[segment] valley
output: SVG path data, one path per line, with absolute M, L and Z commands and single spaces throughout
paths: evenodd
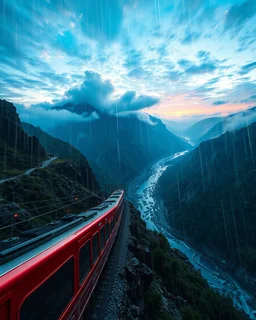
M 235 306 L 243 311 L 250 316 L 251 319 L 256 319 L 256 312 L 251 305 L 251 300 L 253 299 L 250 293 L 246 292 L 227 270 L 225 270 L 221 264 L 211 260 L 193 247 L 188 243 L 180 239 L 180 234 L 169 226 L 166 220 L 167 210 L 164 204 L 156 193 L 156 189 L 158 181 L 162 174 L 168 167 L 173 165 L 177 159 L 182 157 L 188 152 L 181 152 L 157 161 L 150 169 L 148 168 L 140 175 L 133 180 L 129 185 L 127 191 L 129 200 L 133 202 L 142 213 L 142 217 L 145 221 L 149 229 L 157 230 L 166 236 L 171 246 L 172 247 L 178 249 L 187 256 L 189 260 L 198 271 L 199 269 L 203 277 L 207 280 L 211 287 L 224 294 L 232 298 Z

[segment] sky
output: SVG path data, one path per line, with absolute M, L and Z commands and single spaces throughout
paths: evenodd
M 256 105 L 256 0 L 85 0 L 81 1 L 67 0 L 2 0 L 0 6 L 0 98 L 41 111 L 68 102 L 87 102 L 102 110 L 109 112 L 117 108 L 123 113 L 140 111 L 168 119 L 185 120 L 232 113 Z

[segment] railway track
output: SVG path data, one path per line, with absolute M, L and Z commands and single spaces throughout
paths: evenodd
M 106 265 L 104 269 L 97 287 L 94 293 L 94 297 L 91 301 L 88 308 L 83 317 L 84 320 L 118 320 L 119 318 L 120 307 L 124 291 L 124 281 L 121 276 L 121 273 L 126 263 L 128 251 L 129 231 L 130 214 L 129 203 L 125 201 L 124 213 L 116 239 Z

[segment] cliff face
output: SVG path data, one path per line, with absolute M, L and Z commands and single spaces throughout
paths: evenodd
M 0 179 L 6 177 L 14 175 L 25 170 L 36 166 L 40 162 L 46 158 L 46 153 L 44 149 L 41 145 L 36 137 L 29 137 L 24 131 L 21 126 L 20 120 L 15 107 L 12 103 L 8 102 L 5 100 L 0 100 Z
M 140 213 L 131 205 L 131 223 L 130 227 L 131 237 L 129 248 L 129 257 L 123 275 L 126 281 L 126 291 L 121 310 L 120 319 L 127 320 L 138 319 L 151 320 L 182 320 L 180 319 L 191 320 L 220 319 L 231 320 L 248 319 L 245 315 L 241 313 L 234 308 L 231 300 L 220 295 L 212 289 L 198 271 L 196 271 L 186 257 L 179 251 L 170 247 L 168 241 L 163 235 L 147 230 L 145 223 L 140 217 Z

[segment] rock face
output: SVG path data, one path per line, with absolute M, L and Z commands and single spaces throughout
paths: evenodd
M 24 131 L 21 126 L 20 120 L 15 107 L 12 103 L 8 102 L 5 100 L 0 100 L 0 179 L 8 176 L 15 175 L 15 171 L 20 170 L 28 169 L 33 167 L 46 158 L 46 153 L 44 149 L 41 145 L 36 137 L 29 137 Z
M 120 319 L 127 320 L 137 319 L 150 320 L 166 320 L 197 319 L 201 320 L 208 319 L 227 319 L 232 320 L 237 319 L 248 319 L 244 315 L 234 309 L 232 301 L 219 295 L 209 287 L 207 283 L 189 262 L 186 256 L 176 249 L 171 249 L 167 240 L 163 235 L 147 230 L 144 221 L 141 220 L 139 212 L 131 205 L 131 217 L 130 232 L 129 255 L 126 266 L 123 271 L 122 275 L 126 283 L 126 289 L 122 305 L 120 309 Z

